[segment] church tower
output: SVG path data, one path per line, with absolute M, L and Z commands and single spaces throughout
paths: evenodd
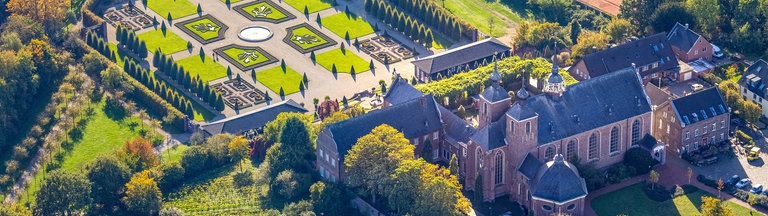
M 490 76 L 491 86 L 487 87 L 480 95 L 480 103 L 478 119 L 479 124 L 478 127 L 482 128 L 499 119 L 509 107 L 511 104 L 511 97 L 504 87 L 501 86 L 501 76 L 498 70 L 497 60 L 494 57 L 494 69 Z
M 554 99 L 558 100 L 562 93 L 566 91 L 565 83 L 563 77 L 559 73 L 558 63 L 556 55 L 552 55 L 552 63 L 553 65 L 551 73 L 547 79 L 547 83 L 544 88 L 544 92 L 550 95 Z M 557 51 L 557 47 L 555 43 L 555 54 Z

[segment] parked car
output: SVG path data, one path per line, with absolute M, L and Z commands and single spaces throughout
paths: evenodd
M 732 186 L 737 183 L 737 182 L 742 179 L 740 179 L 739 175 L 734 175 L 724 183 L 728 186 Z
M 698 91 L 704 88 L 704 86 L 700 84 L 696 83 L 697 84 L 692 84 L 691 86 L 691 90 L 694 91 Z
M 731 118 L 731 123 L 732 123 L 737 126 L 744 126 L 744 124 L 742 120 L 738 118 L 733 118 L 732 120 Z
M 750 191 L 751 193 L 756 194 L 760 194 L 763 190 L 763 186 L 760 184 L 758 184 L 754 186 L 753 187 Z
M 735 187 L 739 189 L 741 189 L 750 184 L 751 182 L 752 181 L 748 178 L 745 178 L 741 180 L 737 183 L 736 183 Z
M 713 44 L 712 46 L 713 52 L 713 56 L 717 58 L 721 58 L 724 57 L 724 54 L 721 49 L 717 46 Z
M 768 196 L 768 190 L 765 190 L 759 195 Z

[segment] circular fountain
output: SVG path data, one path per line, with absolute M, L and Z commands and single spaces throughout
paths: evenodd
M 242 29 L 240 31 L 238 35 L 239 38 L 245 41 L 252 42 L 259 42 L 267 40 L 271 38 L 273 34 L 271 30 L 267 27 L 261 26 L 250 26 Z

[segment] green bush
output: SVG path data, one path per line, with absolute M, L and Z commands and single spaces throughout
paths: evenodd
M 753 138 L 742 131 L 740 130 L 736 130 L 735 135 L 739 140 L 740 141 L 744 144 L 750 145 L 754 145 L 754 143 Z
M 619 164 L 619 165 L 612 167 L 606 171 L 606 179 L 609 184 L 613 184 L 621 182 L 629 179 L 637 175 L 637 173 L 636 168 L 623 164 Z
M 238 187 L 243 187 L 251 185 L 254 183 L 253 173 L 251 171 L 247 170 L 243 172 L 239 172 L 233 175 L 233 184 Z
M 624 164 L 631 167 L 634 167 L 638 175 L 649 173 L 653 165 L 654 161 L 649 151 L 639 148 L 631 148 L 625 153 L 624 158 Z

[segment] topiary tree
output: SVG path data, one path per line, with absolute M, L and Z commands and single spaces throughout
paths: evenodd
M 316 17 L 316 21 L 318 25 L 322 27 L 322 22 L 319 12 Z
M 300 81 L 299 86 L 299 90 L 302 92 L 304 92 L 305 88 L 304 87 L 304 82 L 302 81 Z
M 161 30 L 164 35 L 166 34 L 167 28 L 165 24 L 165 23 L 164 21 L 161 25 Z
M 332 65 L 331 73 L 332 72 L 334 74 L 336 74 L 338 72 L 336 66 L 334 62 Z
M 350 73 L 351 75 L 355 75 L 356 73 L 354 66 L 353 64 L 350 69 Z
M 171 22 L 172 24 L 172 17 L 170 12 L 169 11 L 167 15 L 167 19 L 170 25 Z
M 228 76 L 232 76 L 232 71 L 230 66 L 227 66 L 227 68 L 226 72 Z
M 344 43 L 341 43 L 340 48 L 342 53 L 345 54 L 346 54 L 346 51 Z
M 146 42 L 142 40 L 140 44 L 139 50 L 139 54 L 140 58 L 144 59 L 148 57 L 148 52 Z
M 284 73 L 288 72 L 287 71 L 287 67 L 285 62 L 284 59 L 281 59 L 281 68 Z
M 198 13 L 202 13 L 202 9 L 200 4 L 198 3 L 197 7 L 197 11 Z
M 346 30 L 345 35 L 344 37 L 347 42 L 349 42 L 351 40 L 350 37 L 348 30 L 347 32 Z
M 369 69 L 373 70 L 374 68 L 374 64 L 372 60 L 373 59 L 369 60 Z
M 310 56 L 311 61 L 314 63 L 316 63 L 316 57 L 314 51 L 311 51 Z
M 279 95 L 282 97 L 286 96 L 285 95 L 285 93 L 282 86 L 281 86 L 279 90 Z
M 304 15 L 307 17 L 309 17 L 309 11 L 307 5 L 306 4 L 304 8 L 303 12 L 304 10 Z

